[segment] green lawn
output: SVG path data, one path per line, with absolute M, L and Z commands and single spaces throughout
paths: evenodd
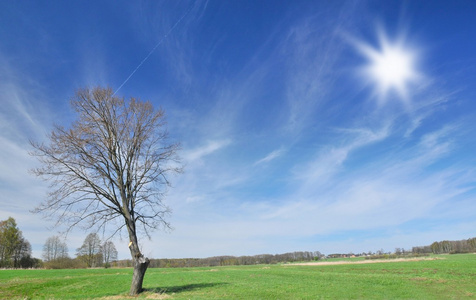
M 200 268 L 170 269 L 148 269 L 144 283 L 145 291 L 139 298 L 166 299 L 314 299 L 319 298 L 336 299 L 451 299 L 476 298 L 476 255 L 472 254 L 440 256 L 438 260 L 317 266 L 270 265 Z M 69 299 L 102 298 L 119 299 L 126 298 L 132 274 L 132 269 L 99 269 L 83 270 L 0 270 L 0 299 L 18 299 Z

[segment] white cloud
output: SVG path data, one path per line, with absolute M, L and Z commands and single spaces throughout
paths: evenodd
M 351 130 L 342 130 L 343 140 L 348 141 L 340 148 L 331 148 L 321 152 L 316 160 L 301 163 L 308 166 L 292 184 L 294 190 L 277 198 L 260 201 L 250 199 L 238 208 L 237 217 L 230 216 L 230 223 L 242 224 L 235 230 L 253 228 L 252 232 L 248 233 L 251 240 L 262 238 L 271 240 L 278 235 L 282 241 L 301 239 L 309 239 L 313 236 L 324 236 L 336 234 L 340 232 L 365 231 L 369 232 L 402 226 L 406 223 L 431 218 L 441 218 L 447 211 L 440 208 L 461 198 L 471 188 L 467 186 L 472 182 L 473 174 L 457 166 L 451 166 L 427 173 L 423 170 L 435 162 L 444 159 L 449 152 L 438 149 L 447 148 L 453 127 L 447 127 L 422 136 L 421 141 L 408 149 L 394 151 L 380 157 L 375 157 L 369 165 L 356 168 L 350 168 L 344 164 L 357 149 L 389 137 L 388 126 L 378 132 L 363 129 Z M 355 247 L 345 251 L 357 251 L 362 246 L 359 241 L 351 241 Z M 453 212 L 465 206 L 464 201 L 452 207 Z M 414 226 L 414 231 L 423 233 L 427 229 Z M 381 246 L 391 245 L 389 238 Z M 400 247 L 397 242 L 391 247 Z M 235 236 L 241 236 L 236 231 Z
M 255 166 L 258 165 L 262 164 L 267 163 L 281 156 L 286 153 L 286 151 L 282 146 L 280 149 L 274 150 L 270 153 L 261 159 L 255 162 L 254 164 Z
M 0 221 L 11 217 L 15 218 L 26 239 L 32 244 L 34 254 L 37 258 L 41 256 L 40 250 L 45 237 L 48 233 L 49 222 L 44 220 L 38 215 L 34 215 L 30 213 L 42 200 L 46 195 L 46 184 L 29 173 L 28 170 L 36 166 L 37 161 L 27 153 L 31 150 L 29 139 L 40 142 L 45 139 L 48 128 L 52 115 L 45 103 L 44 91 L 39 83 L 31 79 L 25 74 L 20 74 L 18 70 L 11 67 L 4 58 L 0 57 L 1 66 L 0 75 L 4 79 L 0 84 L 1 93 L 0 98 L 1 105 L 0 110 L 0 168 L 3 172 L 0 172 L 0 204 L 2 208 L 0 212 Z
M 307 19 L 301 23 L 292 28 L 288 33 L 286 38 L 283 42 L 282 51 L 290 55 L 286 56 L 287 65 L 285 85 L 287 107 L 288 113 L 284 128 L 291 134 L 295 134 L 306 128 L 310 122 L 315 122 L 314 115 L 318 108 L 329 100 L 329 93 L 333 86 L 336 77 L 334 72 L 336 64 L 344 47 L 341 41 L 336 38 L 336 34 L 333 30 L 329 30 L 329 27 L 339 26 L 338 22 L 343 20 L 324 21 L 320 20 L 318 22 L 326 22 L 326 24 L 317 24 Z M 321 110 L 320 118 L 324 119 L 328 117 Z
M 340 175 L 345 171 L 344 164 L 351 154 L 355 151 L 361 148 L 383 140 L 391 134 L 390 129 L 390 124 L 385 122 L 381 128 L 374 130 L 366 128 L 342 129 L 335 130 L 338 137 L 331 141 L 331 145 L 327 145 L 316 151 L 316 155 L 312 160 L 303 162 L 294 169 L 295 179 L 299 184 L 300 193 L 304 196 L 314 193 L 314 189 L 319 186 L 327 186 L 336 179 L 335 176 Z
M 184 160 L 189 163 L 194 161 L 199 160 L 204 157 L 210 155 L 219 150 L 231 144 L 231 140 L 226 139 L 228 140 L 217 140 L 209 141 L 203 146 L 198 147 L 194 149 L 184 151 L 183 156 Z

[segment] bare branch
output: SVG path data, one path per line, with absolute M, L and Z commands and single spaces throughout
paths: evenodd
M 81 224 L 90 227 L 104 228 L 114 222 L 114 234 L 126 227 L 132 244 L 130 253 L 134 256 L 141 256 L 137 242 L 137 225 L 140 224 L 143 232 L 149 236 L 149 231 L 159 227 L 170 228 L 170 224 L 165 219 L 171 212 L 162 201 L 169 184 L 168 175 L 183 172 L 177 153 L 181 146 L 176 143 L 169 143 L 164 110 L 154 109 L 151 103 L 132 98 L 128 101 L 113 95 L 111 88 L 80 89 L 70 103 L 77 114 L 77 118 L 68 129 L 56 125 L 50 134 L 48 145 L 31 142 L 34 151 L 30 153 L 41 161 L 41 167 L 34 169 L 32 173 L 50 182 L 50 192 L 47 199 L 34 210 L 56 219 L 58 224 L 66 224 L 70 229 Z

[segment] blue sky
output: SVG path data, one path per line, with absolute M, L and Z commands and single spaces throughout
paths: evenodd
M 53 223 L 29 212 L 46 197 L 48 185 L 27 172 L 38 163 L 29 154 L 29 139 L 44 141 L 53 124 L 69 125 L 74 117 L 68 101 L 79 87 L 109 86 L 122 96 L 149 100 L 165 109 L 172 139 L 181 142 L 185 173 L 172 178 L 173 185 L 164 202 L 174 210 L 169 220 L 174 228 L 171 232 L 155 231 L 151 240 L 142 237 L 143 252 L 150 257 L 204 257 L 218 255 L 248 255 L 294 251 L 355 252 L 396 249 L 429 244 L 435 240 L 468 238 L 476 236 L 476 156 L 476 103 L 476 41 L 476 2 L 470 1 L 209 1 L 0 1 L 0 206 L 0 220 L 13 216 L 39 258 L 45 240 L 65 228 L 52 228 Z M 68 235 L 67 240 L 72 256 L 89 232 L 78 229 Z M 128 258 L 127 237 L 113 239 L 121 257 Z

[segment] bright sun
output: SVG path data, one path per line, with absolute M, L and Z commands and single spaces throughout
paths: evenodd
M 388 96 L 390 92 L 395 91 L 402 100 L 407 101 L 408 95 L 409 85 L 416 82 L 419 77 L 418 73 L 415 68 L 416 62 L 416 57 L 415 53 L 405 46 L 402 40 L 398 41 L 394 43 L 390 43 L 385 35 L 379 34 L 379 48 L 377 49 L 358 41 L 357 47 L 364 55 L 368 61 L 367 65 L 362 69 L 364 76 L 375 84 L 375 92 L 381 101 L 385 100 Z

